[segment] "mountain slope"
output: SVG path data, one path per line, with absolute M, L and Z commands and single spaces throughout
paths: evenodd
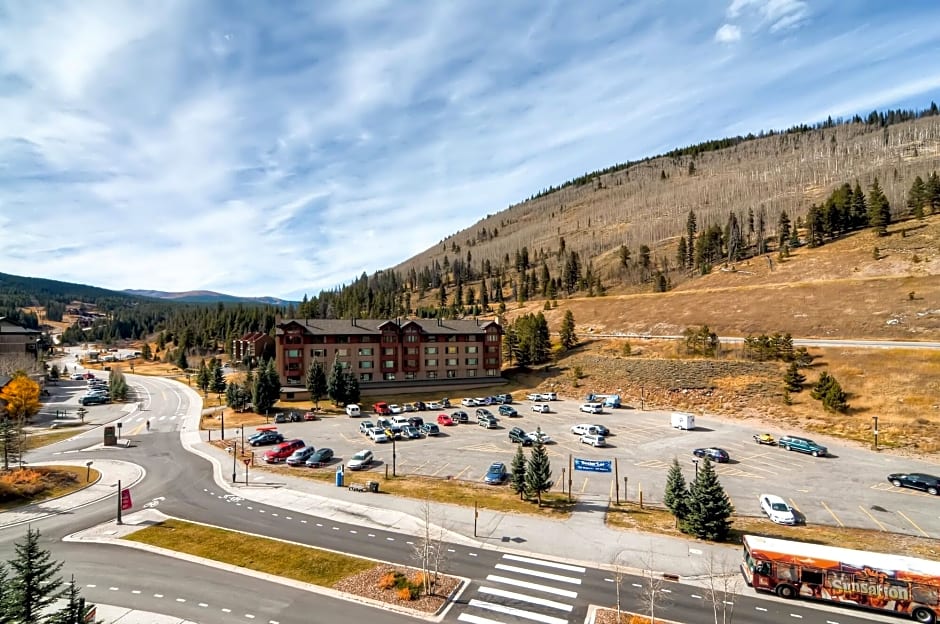
M 177 292 L 171 292 L 154 290 L 126 289 L 123 292 L 131 295 L 190 303 L 212 303 L 216 302 L 231 303 L 257 303 L 280 306 L 286 306 L 294 302 L 272 297 L 242 297 L 204 290 Z

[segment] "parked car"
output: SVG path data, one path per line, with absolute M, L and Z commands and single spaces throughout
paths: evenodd
M 518 417 L 518 412 L 514 408 L 508 405 L 500 405 L 497 411 L 501 416 L 508 417 Z
M 359 428 L 359 432 L 367 436 L 369 431 L 376 426 L 371 420 L 365 420 L 360 423 Z
M 302 466 L 316 450 L 314 446 L 306 446 L 295 451 L 287 458 L 285 463 L 290 466 Z
M 541 394 L 537 393 L 531 393 L 526 395 L 526 399 L 532 401 L 540 401 L 541 399 Z
M 753 435 L 753 439 L 760 445 L 776 445 L 777 443 L 773 435 L 768 433 L 762 433 Z
M 535 431 L 527 434 L 529 438 L 533 443 L 541 441 L 542 444 L 548 444 L 553 442 L 550 436 L 543 432 L 539 431 Z
M 484 478 L 484 483 L 496 485 L 501 484 L 507 479 L 508 473 L 505 464 L 501 462 L 496 462 L 491 464 Z
M 421 401 L 416 401 L 414 404 L 416 411 L 423 411 L 427 409 L 427 407 L 425 403 Z
M 701 458 L 707 457 L 713 461 L 719 463 L 726 463 L 730 461 L 730 455 L 726 450 L 716 447 L 709 447 L 707 448 L 697 448 L 692 451 L 692 454 Z
M 385 429 L 389 428 L 393 425 L 393 421 L 389 418 L 384 417 L 376 419 L 376 427 L 381 429 Z
M 433 401 L 426 404 L 426 410 L 435 410 L 444 409 L 444 404 L 439 401 Z
M 540 403 L 536 403 L 531 406 L 531 410 L 538 413 L 549 413 L 550 409 L 549 405 Z
M 306 421 L 316 421 L 318 417 L 316 413 L 312 411 L 308 411 L 303 414 L 303 420 Z
M 440 434 L 440 429 L 437 424 L 431 423 L 426 423 L 421 427 L 421 431 L 427 436 L 436 436 Z
M 389 441 L 390 437 L 388 434 L 386 429 L 377 427 L 370 429 L 368 434 L 372 441 L 376 443 L 383 443 Z
M 267 427 L 260 429 L 254 433 L 248 436 L 247 441 L 251 442 L 260 437 L 268 433 L 277 433 L 276 427 Z
M 391 413 L 390 409 L 387 403 L 383 402 L 377 402 L 373 404 L 373 412 L 378 415 L 390 415 Z
M 449 414 L 439 414 L 436 419 L 438 424 L 444 426 L 451 426 L 456 424 Z
M 349 460 L 346 465 L 347 469 L 355 471 L 367 468 L 372 464 L 374 458 L 372 451 L 365 449 L 354 454 Z
M 469 423 L 469 414 L 464 411 L 459 410 L 452 413 L 451 417 L 455 422 L 460 423 Z
M 599 414 L 603 413 L 603 407 L 601 403 L 585 403 L 580 406 L 579 409 L 582 412 L 594 414 Z
M 292 440 L 279 443 L 273 448 L 264 453 L 263 459 L 267 463 L 279 463 L 284 461 L 296 451 L 303 448 L 306 444 L 300 439 L 292 439 Z
M 401 405 L 397 404 L 392 404 L 388 406 L 388 407 L 391 414 L 400 414 L 404 412 L 404 408 Z
M 285 413 L 277 413 L 274 418 L 274 423 L 277 424 L 289 423 L 290 421 L 289 415 Z
M 348 416 L 353 417 L 359 417 L 361 414 L 361 407 L 357 404 L 349 404 L 345 406 L 345 411 Z
M 422 437 L 419 429 L 415 426 L 410 424 L 403 428 L 402 432 L 403 436 L 407 439 L 419 439 Z
M 788 435 L 784 435 L 778 441 L 778 446 L 784 450 L 793 451 L 797 451 L 810 454 L 815 457 L 828 455 L 828 449 L 812 440 L 798 436 Z
M 424 424 L 423 418 L 419 416 L 413 416 L 408 418 L 408 424 L 414 427 L 419 428 Z
M 498 427 L 498 419 L 491 415 L 487 416 L 482 416 L 478 417 L 477 422 L 479 426 L 489 429 L 496 428 Z
M 414 403 L 406 403 L 402 405 L 402 407 L 404 412 L 413 412 L 417 411 L 417 408 L 416 408 Z
M 606 440 L 605 436 L 597 434 L 585 434 L 580 437 L 580 442 L 583 444 L 588 444 L 594 447 L 606 447 Z
M 461 399 L 461 405 L 465 407 L 472 407 L 476 405 L 475 399 L 471 398 L 465 398 Z
M 480 406 L 487 406 L 492 405 L 492 401 L 491 397 L 477 397 L 473 400 L 475 401 L 475 405 Z
M 940 492 L 940 477 L 922 473 L 896 473 L 888 475 L 888 481 L 892 483 L 895 487 L 905 487 L 924 491 L 932 495 L 938 495 Z
M 82 406 L 90 405 L 105 404 L 111 401 L 107 396 L 103 395 L 91 396 L 85 396 L 81 397 L 79 401 Z
M 554 392 L 549 392 L 547 393 L 540 393 L 540 399 L 538 400 L 545 401 L 554 401 L 558 400 L 557 394 Z
M 408 424 L 408 417 L 400 414 L 391 419 L 394 425 L 403 426 Z
M 481 418 L 496 418 L 488 409 L 480 408 L 475 411 L 475 415 L 478 421 Z
M 781 497 L 770 494 L 761 494 L 759 498 L 762 511 L 767 515 L 770 520 L 777 524 L 792 525 L 797 523 L 796 517 L 792 509 Z
M 610 432 L 608 428 L 602 425 L 586 423 L 583 423 L 572 426 L 570 430 L 572 434 L 581 435 L 593 435 L 608 436 Z
M 444 408 L 449 408 L 451 407 L 451 403 L 449 399 L 450 398 L 445 397 L 441 399 L 440 400 L 441 405 L 442 404 Z
M 82 380 L 85 378 L 83 373 L 73 373 L 70 377 L 71 380 Z
M 320 467 L 326 464 L 332 460 L 334 456 L 333 449 L 322 447 L 311 454 L 307 459 L 305 463 L 306 467 Z
M 533 446 L 533 441 L 528 436 L 528 435 L 521 427 L 513 427 L 509 432 L 508 437 L 511 442 L 515 443 L 519 443 L 525 446 Z

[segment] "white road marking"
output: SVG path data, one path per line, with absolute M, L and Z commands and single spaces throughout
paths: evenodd
M 389 541 L 395 541 L 395 538 L 391 537 L 387 537 L 386 540 Z
M 468 622 L 471 624 L 503 624 L 500 621 L 474 615 L 462 613 L 458 617 L 458 621 Z
M 141 594 L 141 591 L 139 590 L 132 590 L 131 594 L 137 594 L 137 595 Z
M 803 616 L 798 614 L 790 613 L 789 615 L 794 618 L 801 619 L 803 618 Z
M 272 516 L 277 517 L 280 515 L 277 513 L 272 513 Z
M 119 591 L 119 587 L 109 587 L 109 590 L 112 591 Z
M 87 584 L 86 587 L 89 588 L 95 588 L 98 586 L 95 584 Z
M 253 619 L 256 617 L 252 614 L 245 614 L 244 618 Z
M 755 607 L 756 610 L 765 612 L 768 610 L 765 608 L 761 607 L 757 606 L 759 607 Z
M 198 606 L 203 608 L 207 608 L 208 606 L 208 604 L 206 603 L 198 603 Z
M 578 593 L 574 591 L 557 588 L 541 584 L 495 575 L 487 575 L 486 580 L 491 582 L 500 583 L 553 594 L 570 598 L 576 598 Z
M 154 594 L 154 597 L 157 598 L 162 598 L 165 596 L 162 594 Z
M 691 594 L 691 597 L 698 599 L 702 599 L 703 597 L 700 595 L 695 594 Z
M 524 602 L 528 602 L 542 606 L 572 612 L 573 606 L 567 604 L 547 599 L 540 598 L 496 588 L 480 587 L 478 592 L 512 599 Z
M 182 598 L 176 598 L 176 602 L 183 603 L 187 602 L 186 601 L 186 599 Z
M 231 613 L 231 609 L 227 608 L 222 608 L 221 611 L 225 613 Z
M 528 611 L 479 600 L 471 599 L 468 604 L 475 607 L 495 611 L 501 613 L 548 624 L 568 624 L 567 619 L 543 615 L 538 613 Z
M 303 523 L 307 523 L 307 520 L 302 520 L 299 522 Z
M 476 553 L 471 552 L 466 554 L 470 555 L 469 556 L 473 557 L 477 557 L 479 555 Z
M 359 532 L 356 530 L 350 530 L 349 532 L 352 534 L 356 534 Z
M 581 579 L 548 573 L 538 570 L 533 570 L 516 566 L 510 566 L 502 564 L 496 564 L 495 569 L 508 571 L 531 576 L 537 576 L 545 579 L 574 584 L 581 585 Z
M 509 554 L 504 554 L 502 558 L 508 560 L 555 568 L 575 572 L 579 572 L 584 573 L 586 569 L 584 567 L 572 565 L 550 561 L 527 557 Z

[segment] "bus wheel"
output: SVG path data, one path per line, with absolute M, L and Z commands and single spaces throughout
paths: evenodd
M 793 598 L 796 594 L 795 588 L 789 585 L 785 584 L 777 585 L 776 592 L 777 595 L 783 598 Z
M 913 610 L 912 617 L 916 622 L 923 624 L 933 624 L 935 621 L 934 613 L 929 609 L 922 607 L 918 607 Z

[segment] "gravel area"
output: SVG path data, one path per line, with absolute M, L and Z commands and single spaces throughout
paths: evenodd
M 434 596 L 422 595 L 414 600 L 401 600 L 397 597 L 395 589 L 380 589 L 379 584 L 380 579 L 387 574 L 394 572 L 404 572 L 411 579 L 421 572 L 417 569 L 398 566 L 380 565 L 359 574 L 348 577 L 333 585 L 333 589 L 424 613 L 435 613 L 445 605 L 448 599 L 459 586 L 462 581 L 455 577 L 441 575 L 434 589 Z

